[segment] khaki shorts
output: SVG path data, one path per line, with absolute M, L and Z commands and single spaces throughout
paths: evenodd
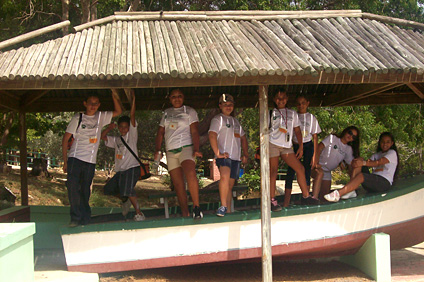
M 292 148 L 288 148 L 280 147 L 271 143 L 269 143 L 269 156 L 270 158 L 282 156 L 280 155 L 285 154 L 294 154 L 294 152 Z
M 195 161 L 195 159 L 193 156 L 193 146 L 189 146 L 187 147 L 183 147 L 181 152 L 177 153 L 173 153 L 169 151 L 167 151 L 166 155 L 168 168 L 168 172 L 179 167 L 181 167 L 181 163 L 186 160 L 190 160 Z

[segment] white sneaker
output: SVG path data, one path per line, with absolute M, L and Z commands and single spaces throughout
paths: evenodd
M 143 213 L 139 214 L 136 214 L 134 217 L 134 221 L 141 221 L 145 220 L 145 217 Z
M 334 191 L 326 195 L 324 195 L 324 197 L 327 201 L 332 202 L 338 202 L 340 199 L 340 195 L 338 191 L 339 190 L 334 190 Z
M 341 195 L 341 199 L 346 200 L 348 199 L 357 197 L 357 194 L 355 190 L 353 191 L 352 191 L 342 196 Z
M 125 217 L 128 213 L 130 209 L 131 205 L 131 201 L 128 199 L 124 202 L 123 202 L 121 206 L 122 210 L 122 215 Z

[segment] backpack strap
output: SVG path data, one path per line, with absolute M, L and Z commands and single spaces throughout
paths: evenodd
M 120 138 L 122 142 L 129 151 L 136 159 L 137 160 L 144 171 L 146 175 L 148 173 L 144 165 L 139 158 L 129 146 L 122 137 L 121 135 Z

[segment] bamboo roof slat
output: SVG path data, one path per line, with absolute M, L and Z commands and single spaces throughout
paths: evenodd
M 326 73 L 330 73 L 331 71 L 336 74 L 342 71 L 343 67 L 342 63 L 332 56 L 328 49 L 321 42 L 320 38 L 315 36 L 320 36 L 311 29 L 309 27 L 305 21 L 293 20 L 292 22 L 288 20 L 283 20 L 278 22 L 284 27 L 292 29 L 296 34 L 297 30 L 312 44 L 312 48 L 318 54 L 322 54 L 322 59 L 326 62 L 327 59 L 329 65 L 332 69 Z
M 383 25 L 378 24 L 377 25 L 375 21 L 371 21 L 371 23 L 367 26 L 372 26 L 379 35 L 381 35 L 382 39 L 386 41 L 386 45 L 390 47 L 387 48 L 391 48 L 393 52 L 397 54 L 397 57 L 399 61 L 402 65 L 401 66 L 404 72 L 407 73 L 410 71 L 416 72 L 416 68 L 411 68 L 407 67 L 408 63 L 409 52 L 406 51 L 399 43 L 396 38 L 390 38 L 390 35 L 386 33 L 387 32 L 380 27 Z
M 366 74 L 375 72 L 379 67 L 375 64 L 371 58 L 372 56 L 359 42 L 355 37 L 346 30 L 346 26 L 344 26 L 339 22 L 343 20 L 340 17 L 335 19 L 330 19 L 329 22 L 345 37 L 347 42 L 347 46 L 349 50 L 353 50 L 351 53 L 356 56 L 358 60 L 364 67 L 364 73 Z
M 179 32 L 180 33 L 185 50 L 187 52 L 190 65 L 192 69 L 194 79 L 200 78 L 201 74 L 198 68 L 196 61 L 194 57 L 194 45 L 191 44 L 192 42 L 190 35 L 188 34 L 187 33 L 183 26 L 183 22 L 179 22 L 177 25 Z
M 105 29 L 104 41 L 104 46 L 102 49 L 101 57 L 100 62 L 98 73 L 98 78 L 102 80 L 106 79 L 108 71 L 108 60 L 110 57 L 111 45 L 112 28 L 112 24 L 107 24 L 106 27 L 102 27 L 103 31 Z M 95 74 L 92 78 L 96 78 Z
M 204 55 L 200 58 L 202 58 L 202 64 L 204 65 L 207 76 L 210 77 L 217 76 L 218 72 L 218 68 L 215 63 L 213 59 L 213 56 L 208 47 L 207 49 L 206 43 L 201 32 L 196 23 L 190 22 L 186 22 L 188 27 L 189 27 L 193 39 L 199 51 L 199 54 Z
M 77 79 L 80 80 L 84 79 L 85 77 L 87 64 L 90 59 L 90 55 L 94 57 L 95 54 L 90 54 L 91 49 L 93 41 L 95 40 L 94 37 L 94 29 L 90 28 L 87 33 L 86 38 L 81 55 L 80 60 L 80 62 L 76 69 L 77 69 L 75 74 Z
M 54 47 L 55 43 L 53 40 L 50 40 L 48 46 L 47 44 L 47 49 L 43 50 L 43 56 L 35 72 L 34 76 L 36 80 L 39 80 L 43 78 L 42 75 L 45 69 L 49 59 L 52 51 Z
M 384 65 L 375 57 L 377 56 L 382 57 L 378 53 L 374 52 L 373 46 L 365 39 L 361 37 L 358 33 L 353 30 L 347 21 L 343 18 L 336 18 L 337 21 L 343 28 L 344 35 L 349 38 L 352 37 L 355 43 L 355 47 L 362 51 L 361 52 L 357 52 L 362 54 L 367 63 L 372 66 L 373 70 L 379 74 L 383 72 Z
M 227 28 L 223 25 L 225 21 L 220 21 L 212 23 L 217 26 L 216 29 L 219 33 L 219 37 L 225 46 L 229 53 L 233 62 L 230 61 L 233 65 L 236 72 L 236 75 L 240 77 L 250 75 L 248 66 L 244 62 L 246 61 L 240 57 L 239 52 L 241 48 L 234 40 L 233 36 L 229 33 Z
M 127 63 L 128 39 L 128 22 L 126 21 L 122 22 L 121 35 L 121 48 L 119 52 L 120 56 L 120 60 L 118 65 L 119 69 L 117 75 L 118 73 L 120 80 L 126 79 L 127 69 L 128 61 Z
M 221 72 L 221 75 L 225 77 L 226 76 L 231 76 L 231 77 L 235 76 L 235 70 L 231 64 L 230 62 L 227 54 L 223 48 L 222 44 L 215 35 L 216 31 L 212 24 L 212 22 L 208 21 L 203 21 L 201 23 L 207 35 L 209 42 L 213 46 L 216 51 L 218 55 L 215 59 L 217 60 L 221 60 L 221 61 L 224 66 L 224 67 Z
M 160 49 L 158 40 L 158 36 L 156 33 L 155 27 L 154 26 L 155 22 L 151 21 L 148 22 L 148 23 L 151 36 L 152 45 L 153 49 L 153 59 L 155 63 L 155 68 L 154 72 L 159 78 L 163 77 L 164 72 L 163 71 L 162 55 Z
M 57 51 L 56 55 L 52 64 L 49 69 L 45 69 L 47 70 L 45 74 L 43 76 L 48 78 L 50 80 L 54 80 L 60 65 L 60 63 L 63 57 L 63 55 L 66 49 L 70 36 L 64 36 L 60 41 L 60 45 Z
M 252 21 L 256 25 L 268 35 L 270 39 L 270 42 L 275 42 L 275 46 L 273 47 L 273 51 L 278 54 L 281 59 L 283 55 L 287 57 L 292 61 L 292 63 L 298 70 L 299 75 L 302 73 L 317 75 L 317 72 L 310 62 L 313 59 L 310 57 L 305 59 L 304 57 L 305 53 L 301 50 L 299 54 L 294 51 L 298 51 L 295 43 L 289 38 L 284 41 L 279 38 L 275 32 L 282 32 L 281 29 L 274 31 L 273 27 L 269 21 L 266 21 L 263 23 L 256 21 Z
M 250 57 L 244 49 L 238 37 L 232 32 L 228 22 L 226 21 L 222 21 L 221 23 L 220 21 L 221 27 L 225 35 L 234 47 L 235 51 L 243 62 L 247 68 L 243 74 L 244 76 L 257 75 L 258 71 L 257 67 Z
M 165 40 L 160 26 L 160 22 L 156 21 L 155 23 L 154 21 L 154 28 L 157 36 L 156 36 L 160 54 L 161 62 L 163 73 L 165 78 L 169 76 L 170 76 L 170 72 L 168 54 L 166 48 Z
M 422 42 L 423 44 L 420 44 L 420 42 L 419 38 L 415 38 L 411 37 L 414 36 L 409 32 L 414 32 L 410 30 L 406 32 L 395 25 L 392 30 L 393 33 L 403 41 L 401 42 L 407 43 L 410 48 L 414 51 L 416 52 L 416 56 L 421 57 L 424 55 L 424 41 Z
M 410 64 L 415 65 L 419 68 L 421 69 L 420 74 L 422 74 L 422 70 L 424 66 L 424 64 L 417 59 L 416 58 L 418 54 L 413 55 L 415 52 L 415 50 L 411 48 L 406 44 L 402 44 L 402 42 L 396 34 L 390 29 L 385 25 L 377 22 L 373 21 L 373 23 L 381 32 L 385 34 L 390 41 L 391 42 L 395 43 L 396 49 L 401 56 L 405 60 Z M 417 68 L 412 67 L 411 69 L 413 72 L 417 72 Z
M 35 76 L 37 72 L 39 66 L 45 54 L 45 48 L 47 48 L 47 46 L 45 46 L 42 44 L 40 44 L 40 48 L 37 49 L 37 52 L 34 57 L 33 64 L 30 65 L 32 66 L 31 69 L 30 68 L 29 73 L 28 78 L 31 80 L 35 80 Z M 49 41 L 48 44 L 50 43 Z
M 245 46 L 243 46 L 245 52 L 249 55 L 251 60 L 252 60 L 256 66 L 257 64 L 258 74 L 262 76 L 267 74 L 268 70 L 271 66 L 260 51 L 258 47 L 258 43 L 243 29 L 241 23 L 233 21 L 229 21 L 228 23 L 236 35 L 240 40 L 244 42 Z M 254 70 L 252 70 L 252 75 L 254 74 Z
M 165 22 L 165 27 L 169 36 L 169 40 L 170 44 L 169 47 L 168 52 L 172 53 L 169 57 L 169 59 L 170 57 L 173 63 L 175 59 L 175 66 L 176 73 L 174 72 L 175 77 L 185 78 L 184 72 L 184 68 L 180 52 L 179 51 L 179 47 L 173 30 L 169 22 Z
M 8 78 L 8 74 L 13 67 L 14 66 L 14 62 L 18 59 L 18 56 L 17 55 L 23 50 L 22 46 L 20 49 L 16 50 L 12 50 L 12 52 L 10 52 L 9 56 L 5 61 L 5 65 L 3 69 L 5 71 L 1 72 L 0 73 L 0 77 L 2 80 L 6 80 Z
M 127 45 L 126 50 L 127 48 L 126 57 L 126 66 L 125 77 L 128 81 L 129 80 L 133 77 L 134 72 L 133 67 L 134 67 L 133 56 L 133 39 L 134 41 L 133 32 L 133 27 L 132 22 L 128 22 L 127 25 Z
M 134 78 L 139 79 L 142 77 L 141 74 L 141 64 L 140 39 L 138 29 L 138 22 L 133 20 L 132 25 L 133 25 L 132 30 L 132 39 L 133 45 L 132 47 L 133 51 L 129 54 L 133 54 L 133 60 L 132 58 L 133 64 L 133 74 Z
M 65 65 L 62 78 L 67 81 L 70 77 L 71 69 L 74 63 L 74 61 L 79 43 L 81 38 L 82 33 L 80 32 L 76 34 L 75 35 L 73 42 L 72 40 L 71 48 L 69 51 L 69 55 Z
M 138 33 L 140 49 L 140 59 L 141 71 L 141 75 L 143 79 L 147 79 L 148 77 L 148 69 L 147 50 L 147 45 L 145 37 L 144 26 L 143 24 L 140 20 L 138 23 Z
M 23 64 L 24 58 L 25 58 L 27 53 L 29 49 L 24 48 L 23 52 L 25 52 L 22 55 L 18 55 L 18 59 L 14 64 L 13 68 L 11 70 L 9 75 L 9 79 L 13 80 L 18 78 L 18 73 L 21 68 L 22 70 Z
M 80 68 L 78 77 L 77 78 L 81 80 L 82 79 L 90 79 L 95 72 L 97 76 L 97 72 L 93 71 L 95 63 L 96 63 L 96 58 L 100 58 L 97 53 L 98 48 L 102 45 L 100 43 L 99 45 L 101 28 L 99 26 L 95 26 L 97 27 L 94 27 L 94 31 L 92 36 L 92 40 L 90 48 L 88 57 L 86 58 L 85 58 L 87 62 L 85 67 L 84 69 Z M 82 75 L 83 73 L 83 77 L 79 77 Z
M 109 50 L 108 55 L 106 72 L 106 76 L 105 76 L 107 80 L 111 80 L 112 79 L 114 74 L 115 60 L 116 44 L 118 43 L 117 40 L 117 27 L 118 23 L 117 22 L 113 22 L 111 28 L 111 32 L 109 44 Z
M 75 56 L 70 73 L 70 79 L 75 80 L 77 79 L 78 71 L 80 67 L 81 64 L 85 64 L 83 62 L 83 57 L 82 59 L 83 54 L 86 49 L 86 41 L 88 34 L 92 35 L 92 29 L 88 30 L 83 30 L 81 34 L 81 37 L 78 44 L 76 51 Z
M 201 59 L 205 56 L 205 54 L 201 55 L 200 52 L 202 52 L 200 43 L 196 43 L 196 39 L 194 34 L 190 31 L 190 27 L 188 26 L 187 22 L 180 22 L 180 27 L 183 33 L 181 34 L 185 35 L 185 37 L 191 47 L 191 51 L 193 58 L 193 62 L 192 64 L 196 66 L 198 75 L 203 78 L 207 76 L 206 70 L 203 63 Z M 172 53 L 171 51 L 173 60 L 175 60 L 173 52 Z M 169 43 L 170 47 L 172 47 L 170 40 Z M 175 77 L 179 76 L 178 75 L 177 73 Z M 173 64 L 175 64 L 175 61 L 173 61 Z M 171 75 L 173 78 L 172 74 L 171 72 Z M 176 64 L 175 67 L 176 69 Z
M 290 68 L 290 66 L 282 62 L 275 54 L 271 49 L 268 44 L 260 34 L 260 31 L 256 31 L 254 25 L 249 22 L 244 22 L 240 22 L 246 31 L 245 36 L 248 33 L 251 37 L 250 39 L 255 46 L 257 47 L 260 52 L 264 57 L 269 66 L 267 70 L 267 75 L 273 75 L 277 72 L 281 72 L 285 75 L 294 75 L 296 72 L 296 70 Z M 255 40 L 256 44 L 252 41 Z M 274 58 L 272 57 L 274 53 Z
M 321 52 L 320 48 L 316 47 L 317 41 L 311 42 L 302 32 L 297 30 L 291 23 L 290 21 L 274 21 L 270 24 L 272 24 L 277 35 L 284 41 L 286 36 L 292 39 L 296 45 L 298 49 L 300 49 L 299 53 L 304 52 L 309 55 L 312 59 L 311 63 L 316 70 L 320 71 L 324 70 L 326 73 L 330 73 L 333 69 L 337 69 L 335 65 L 327 59 L 327 57 Z M 309 58 L 305 57 L 306 61 Z M 282 28 L 282 31 L 278 30 Z
M 152 79 L 156 76 L 155 71 L 156 67 L 155 65 L 155 61 L 153 49 L 152 42 L 149 25 L 148 22 L 144 21 L 143 24 L 143 28 L 146 42 L 145 43 L 147 54 L 146 52 L 147 58 L 147 73 L 149 78 Z
M 348 28 L 356 34 L 361 38 L 361 44 L 376 58 L 375 62 L 381 69 L 383 74 L 387 74 L 391 69 L 394 69 L 393 64 L 390 58 L 386 59 L 377 48 L 378 44 L 370 34 L 365 30 L 359 27 L 359 23 L 351 21 L 350 19 L 344 18 L 344 19 L 347 24 Z
M 390 67 L 390 72 L 400 72 L 409 71 L 403 68 L 405 67 L 405 66 L 403 62 L 403 59 L 398 56 L 397 52 L 392 49 L 385 41 L 379 38 L 382 34 L 376 30 L 366 22 L 361 19 L 358 21 L 361 25 L 360 26 L 370 34 L 370 38 L 371 36 L 379 46 L 380 48 L 384 48 L 385 54 L 384 54 L 386 59 L 391 61 L 392 67 L 391 69 Z
M 68 37 L 68 41 L 64 52 L 59 64 L 59 66 L 55 74 L 55 77 L 58 79 L 64 79 L 66 65 L 68 67 L 67 62 L 69 60 L 70 52 L 72 48 L 73 44 L 74 39 L 75 41 L 76 34 L 70 34 L 65 37 Z M 54 81 L 54 77 L 53 77 L 49 79 Z M 72 63 L 68 64 L 71 65 Z
M 174 33 L 177 45 L 178 45 L 179 51 L 181 55 L 182 61 L 185 71 L 185 76 L 190 79 L 193 78 L 193 71 L 191 67 L 190 62 L 188 59 L 188 55 L 184 47 L 180 33 L 178 29 L 177 24 L 176 22 L 171 22 L 171 26 L 172 30 Z
M 320 41 L 324 48 L 328 50 L 331 56 L 335 58 L 340 63 L 341 67 L 341 73 L 347 73 L 353 75 L 355 72 L 352 65 L 347 61 L 341 53 L 339 53 L 338 47 L 324 31 L 318 23 L 305 19 L 307 20 L 302 21 L 310 33 L 312 33 L 315 38 Z
M 264 24 L 274 33 L 277 38 L 277 41 L 281 42 L 287 45 L 289 51 L 294 53 L 302 62 L 304 64 L 309 64 L 310 68 L 311 68 L 310 72 L 316 72 L 324 69 L 324 66 L 315 61 L 314 57 L 309 52 L 307 52 L 298 45 L 300 44 L 290 37 L 288 35 L 284 30 L 281 25 L 280 25 L 275 21 L 265 21 Z M 297 33 L 296 35 L 295 37 L 297 37 Z
M 346 57 L 350 59 L 350 63 L 359 74 L 366 73 L 367 75 L 368 70 L 359 59 L 362 56 L 353 48 L 349 48 L 346 46 L 351 45 L 347 39 L 345 38 L 340 30 L 332 24 L 330 23 L 328 19 L 317 20 L 320 23 L 330 31 L 335 36 L 331 37 L 334 43 L 339 46 L 341 51 Z
M 104 48 L 105 44 L 104 43 L 106 36 L 106 35 L 107 26 L 99 27 L 99 31 L 97 47 L 95 51 L 95 53 L 94 60 L 92 65 L 91 72 L 89 67 L 86 71 L 86 78 L 87 80 L 90 76 L 93 80 L 97 80 L 100 74 L 101 63 L 103 58 L 107 58 L 107 54 L 106 52 L 105 54 L 105 49 L 107 53 L 107 49 L 108 48 Z
M 117 20 L 116 31 L 116 40 L 114 54 L 113 61 L 110 61 L 114 64 L 113 65 L 111 76 L 114 80 L 118 80 L 121 76 L 120 68 L 121 68 L 122 51 L 122 47 L 123 41 L 122 43 L 123 31 L 123 27 L 122 29 L 123 22 L 119 20 L 118 22 Z
M 54 40 L 54 45 L 52 49 L 49 53 L 49 57 L 47 62 L 45 66 L 42 70 L 42 72 L 40 76 L 44 79 L 48 78 L 49 75 L 53 64 L 54 63 L 57 56 L 58 56 L 59 50 L 62 44 L 62 38 L 58 38 L 60 39 Z
M 169 72 L 171 77 L 175 78 L 178 77 L 178 72 L 176 64 L 175 53 L 170 37 L 169 30 L 170 32 L 170 28 L 169 24 L 168 27 L 164 21 L 160 21 L 160 25 L 161 31 L 163 35 L 164 43 L 168 60 Z

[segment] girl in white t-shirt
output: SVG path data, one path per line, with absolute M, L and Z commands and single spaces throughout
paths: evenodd
M 275 198 L 276 183 L 278 172 L 279 157 L 281 157 L 285 163 L 295 171 L 297 176 L 297 180 L 302 192 L 302 204 L 317 204 L 317 201 L 310 196 L 305 177 L 305 171 L 303 166 L 299 160 L 303 154 L 303 147 L 302 134 L 300 128 L 300 123 L 296 111 L 287 108 L 288 95 L 284 89 L 278 89 L 274 97 L 275 108 L 271 111 L 270 118 L 269 156 L 270 158 L 270 185 L 271 207 L 271 211 L 280 211 L 282 208 Z M 299 141 L 299 148 L 296 154 L 294 152 L 292 148 L 292 140 L 294 134 Z M 290 196 L 285 196 L 284 205 L 286 208 L 290 202 Z
M 310 184 L 311 168 L 316 166 L 318 159 L 317 160 L 316 155 L 318 144 L 318 135 L 321 131 L 318 121 L 314 115 L 308 112 L 309 100 L 305 95 L 299 94 L 296 99 L 297 105 L 297 111 L 300 123 L 300 127 L 303 139 L 302 138 L 303 146 L 303 157 L 301 160 L 303 166 L 305 170 L 305 176 L 307 185 L 310 190 Z M 285 197 L 290 197 L 292 189 L 292 184 L 294 177 L 295 173 L 293 169 L 289 167 L 288 169 L 287 176 L 285 182 Z M 299 146 L 296 136 L 293 136 L 293 142 L 294 152 L 297 153 Z
M 339 166 L 342 162 L 347 164 L 349 169 L 349 173 L 351 176 L 351 163 L 353 159 L 359 157 L 359 144 L 360 132 L 358 128 L 354 126 L 349 126 L 343 130 L 341 134 L 338 136 L 332 134 L 328 136 L 323 140 L 322 140 L 318 146 L 317 154 L 318 164 L 314 167 L 312 172 L 313 182 L 313 196 L 322 200 L 324 200 L 324 196 L 330 192 L 331 186 L 331 179 L 332 177 L 331 172 Z
M 203 214 L 199 205 L 199 186 L 195 166 L 195 157 L 203 157 L 199 149 L 198 117 L 196 112 L 193 108 L 183 105 L 184 99 L 184 95 L 180 89 L 176 88 L 171 90 L 169 97 L 172 107 L 165 110 L 160 123 L 155 142 L 155 150 L 154 159 L 160 159 L 162 142 L 165 138 L 166 157 L 167 159 L 168 170 L 177 195 L 182 214 L 185 217 L 189 216 L 187 197 L 184 185 L 184 178 L 186 179 L 191 198 L 193 202 L 193 218 L 198 219 L 202 218 Z
M 212 119 L 208 133 L 211 146 L 216 156 L 216 165 L 218 166 L 220 174 L 219 189 L 220 194 L 221 206 L 217 211 L 217 216 L 225 216 L 226 212 L 231 212 L 231 207 L 228 205 L 231 203 L 232 189 L 236 181 L 239 177 L 240 167 L 240 163 L 247 163 L 248 157 L 248 145 L 246 136 L 238 120 L 233 116 L 234 104 L 234 100 L 232 96 L 228 94 L 222 94 L 219 100 L 219 106 L 221 113 L 217 115 Z M 241 148 L 243 148 L 243 156 L 241 156 Z
M 352 166 L 354 169 L 352 179 L 342 189 L 334 191 L 324 196 L 327 201 L 336 202 L 343 196 L 353 192 L 358 188 L 361 183 L 364 189 L 370 192 L 384 192 L 389 190 L 392 186 L 398 163 L 398 154 L 393 135 L 389 132 L 385 132 L 380 135 L 376 153 L 374 154 L 366 161 L 362 158 L 357 158 L 352 162 Z M 363 166 L 374 168 L 373 169 L 372 173 L 362 173 L 361 170 Z

